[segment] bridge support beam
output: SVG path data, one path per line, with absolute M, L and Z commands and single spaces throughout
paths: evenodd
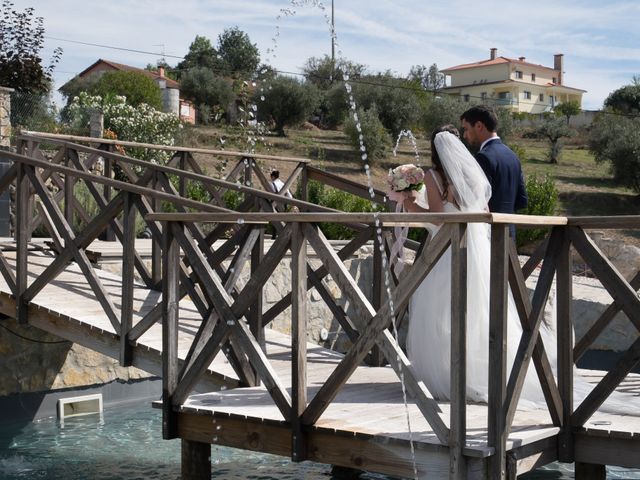
M 181 451 L 181 476 L 182 480 L 209 480 L 212 478 L 211 469 L 211 445 L 207 443 L 196 442 L 183 439 Z

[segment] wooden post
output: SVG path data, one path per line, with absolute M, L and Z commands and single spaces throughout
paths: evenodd
M 17 163 L 16 196 L 16 246 L 17 250 L 16 267 L 16 318 L 19 323 L 25 324 L 28 322 L 27 313 L 27 306 L 23 299 L 23 296 L 27 288 L 28 279 L 27 274 L 28 264 L 27 260 L 28 252 L 28 244 L 30 232 L 30 186 L 25 169 L 30 167 L 22 163 Z
M 506 436 L 505 413 L 504 409 L 506 396 L 506 362 L 508 278 L 508 255 L 509 229 L 507 224 L 493 224 L 491 228 L 491 252 L 490 297 L 489 352 L 488 407 L 488 446 L 495 448 L 493 456 L 489 460 L 489 478 L 493 480 L 504 480 L 506 476 Z
M 124 197 L 123 216 L 123 231 L 122 246 L 123 250 L 122 265 L 122 294 L 121 311 L 120 334 L 120 364 L 123 366 L 132 366 L 133 350 L 129 340 L 130 331 L 132 327 L 133 311 L 133 295 L 135 264 L 135 232 L 136 214 L 134 194 L 127 191 Z
M 466 478 L 466 464 L 463 454 L 463 450 L 466 445 L 466 341 L 467 319 L 467 252 L 465 236 L 466 230 L 466 224 L 457 224 L 452 231 L 451 246 L 451 354 L 450 372 L 451 399 L 449 444 L 450 460 L 449 479 L 454 480 Z
M 246 157 L 243 159 L 245 164 L 244 171 L 244 180 L 243 182 L 245 186 L 251 186 L 252 184 L 252 164 L 254 161 L 254 159 L 250 157 Z
M 574 462 L 574 450 L 571 418 L 573 411 L 573 334 L 571 314 L 572 292 L 572 262 L 570 248 L 570 229 L 564 226 L 562 234 L 557 236 L 563 242 L 558 259 L 557 267 L 557 369 L 558 385 L 562 401 L 562 429 L 558 437 L 559 460 L 563 462 Z
M 301 200 L 308 201 L 308 182 L 309 182 L 307 165 L 306 163 L 302 165 L 302 171 L 300 181 Z
M 166 222 L 163 225 L 163 272 L 162 315 L 163 319 L 162 330 L 162 336 L 163 408 L 163 439 L 175 438 L 177 434 L 176 415 L 173 409 L 173 397 L 178 381 L 178 338 L 179 306 L 180 250 L 172 229 L 184 229 L 183 223 L 174 223 Z
M 606 480 L 606 465 L 592 464 L 577 462 L 575 464 L 575 478 L 578 480 Z
M 184 198 L 186 195 L 186 181 L 184 176 L 180 175 L 179 180 L 179 195 Z M 185 171 L 186 167 L 186 158 L 187 152 L 180 152 L 179 167 L 180 171 Z
M 75 182 L 72 176 L 68 174 L 65 174 L 64 183 L 64 215 L 66 220 L 69 225 L 73 228 L 74 187 Z M 65 162 L 65 166 L 69 167 L 73 167 L 68 154 L 68 150 L 66 146 L 63 147 Z
M 104 165 L 103 176 L 107 178 L 112 178 L 113 176 L 112 162 L 111 158 L 107 157 L 103 157 Z M 103 188 L 103 192 L 104 198 L 106 203 L 109 203 L 112 197 L 112 188 L 110 184 L 105 184 Z M 108 225 L 105 231 L 104 239 L 107 241 L 115 241 L 115 233 L 112 228 Z M 110 152 L 112 151 L 111 145 L 107 144 L 100 144 L 98 149 Z
M 152 282 L 155 288 L 161 288 L 162 274 L 162 249 L 160 243 L 161 240 L 152 234 L 152 260 L 151 258 Z M 151 205 L 154 212 L 158 212 L 160 208 L 161 203 L 156 197 L 152 197 L 151 201 Z M 153 177 L 152 187 L 155 191 L 158 187 L 158 172 L 154 170 Z
M 292 292 L 292 312 L 291 316 L 292 330 L 292 413 L 291 417 L 292 433 L 292 460 L 298 462 L 306 459 L 306 445 L 301 417 L 307 405 L 307 374 L 306 370 L 307 314 L 307 280 L 306 241 L 299 222 L 292 223 L 291 250 Z
M 182 439 L 181 444 L 181 480 L 209 480 L 212 478 L 211 467 L 211 444 L 198 442 Z
M 385 273 L 382 267 L 382 260 L 381 243 L 378 238 L 377 231 L 375 231 L 373 237 L 373 253 L 372 280 L 373 284 L 372 289 L 372 305 L 376 311 L 380 309 L 382 303 L 384 283 L 384 277 Z M 367 363 L 372 366 L 383 366 L 385 362 L 385 358 L 380 349 L 376 344 L 371 350 L 371 353 L 367 359 Z M 400 312 L 395 311 L 394 314 L 397 322 Z
M 250 329 L 253 335 L 261 346 L 262 350 L 266 353 L 265 335 L 263 323 L 263 316 L 262 312 L 263 306 L 263 284 L 258 287 L 259 292 L 249 312 Z M 251 258 L 251 274 L 253 275 L 258 268 L 264 256 L 264 240 L 265 228 L 259 226 L 254 228 L 260 228 L 260 234 L 252 249 Z M 256 371 L 256 378 L 259 378 Z

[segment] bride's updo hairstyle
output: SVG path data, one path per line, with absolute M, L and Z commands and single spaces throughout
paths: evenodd
M 435 138 L 438 133 L 445 132 L 451 133 L 460 139 L 460 134 L 457 128 L 451 124 L 447 124 L 436 129 L 432 132 L 431 139 L 431 160 L 435 171 L 439 173 L 443 183 L 442 196 L 441 194 L 442 200 L 446 200 L 448 196 L 449 181 L 445 172 L 440 158 L 435 145 Z

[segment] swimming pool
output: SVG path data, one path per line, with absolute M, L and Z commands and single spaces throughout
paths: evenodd
M 104 424 L 99 423 L 97 416 L 81 417 L 67 420 L 63 429 L 53 417 L 26 424 L 4 424 L 0 430 L 0 480 L 87 480 L 121 480 L 180 479 L 180 440 L 165 441 L 161 437 L 161 413 L 146 404 L 104 409 Z M 286 458 L 217 446 L 212 446 L 212 468 L 215 478 L 234 480 L 254 479 L 263 480 L 326 480 L 331 478 L 331 466 L 311 462 L 293 463 Z M 570 466 L 555 464 L 549 468 L 520 477 L 527 480 L 573 479 L 573 473 Z M 607 478 L 640 479 L 640 472 L 610 468 Z M 367 473 L 360 478 L 383 480 L 389 477 Z

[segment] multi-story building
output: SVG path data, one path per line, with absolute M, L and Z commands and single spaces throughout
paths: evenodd
M 485 103 L 510 107 L 515 112 L 540 113 L 551 110 L 560 103 L 576 100 L 581 106 L 583 90 L 564 85 L 563 54 L 555 54 L 553 68 L 527 62 L 525 57 L 513 59 L 497 55 L 497 48 L 490 48 L 490 59 L 472 63 L 454 66 L 440 71 L 446 76 L 447 86 L 442 91 L 448 94 L 459 96 L 466 102 Z

